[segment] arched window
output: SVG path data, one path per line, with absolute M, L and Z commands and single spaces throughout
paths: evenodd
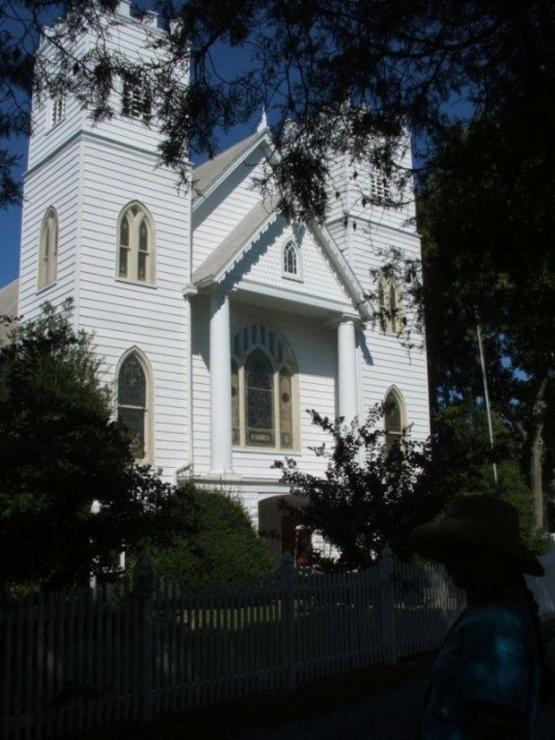
M 298 247 L 293 241 L 288 241 L 283 250 L 283 272 L 284 276 L 289 277 L 293 276 L 296 277 L 300 277 L 300 257 Z
M 57 277 L 58 234 L 58 219 L 56 211 L 53 207 L 47 209 L 42 223 L 40 237 L 39 256 L 38 279 L 38 289 L 42 288 L 54 283 Z
M 149 376 L 146 364 L 137 351 L 130 351 L 120 364 L 117 380 L 117 413 L 118 421 L 125 425 L 131 437 L 131 448 L 134 456 L 137 460 L 144 461 L 151 459 L 151 435 L 150 431 L 151 423 L 151 394 L 149 384 Z
M 135 202 L 126 206 L 120 215 L 118 225 L 118 263 L 117 274 L 119 278 L 127 279 L 147 283 L 154 283 L 154 256 L 155 250 L 153 221 L 145 207 Z
M 266 354 L 261 349 L 256 349 L 248 355 L 244 369 L 245 383 L 246 446 L 275 447 L 274 398 L 274 370 L 273 365 Z
M 234 335 L 231 370 L 232 396 L 232 437 L 234 446 L 291 450 L 298 448 L 298 437 L 296 421 L 297 373 L 294 358 L 287 343 L 276 331 L 263 325 L 253 324 L 239 328 Z
M 394 276 L 388 275 L 382 275 L 379 280 L 378 285 L 378 296 L 379 312 L 381 327 L 384 332 L 397 334 L 402 330 L 403 324 L 402 299 L 401 290 L 398 281 Z
M 384 404 L 384 421 L 385 443 L 386 448 L 389 449 L 396 443 L 400 443 L 405 433 L 406 428 L 406 424 L 404 402 L 402 395 L 396 388 L 392 388 L 387 392 Z

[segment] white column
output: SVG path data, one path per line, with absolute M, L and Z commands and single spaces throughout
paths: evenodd
M 357 388 L 355 331 L 354 319 L 343 317 L 339 323 L 338 330 L 338 415 L 344 417 L 344 423 L 350 424 L 357 414 Z
M 210 315 L 210 414 L 211 474 L 223 475 L 232 471 L 232 429 L 231 406 L 231 358 L 230 335 L 230 309 L 229 296 L 224 293 L 216 293 L 211 296 Z

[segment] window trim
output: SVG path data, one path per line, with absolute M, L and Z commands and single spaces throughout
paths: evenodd
M 395 276 L 382 273 L 379 278 L 377 289 L 377 301 L 379 308 L 379 317 L 381 328 L 383 333 L 393 335 L 399 335 L 402 331 L 404 311 L 403 310 L 403 297 L 401 288 L 399 282 Z M 391 290 L 393 289 L 395 293 L 395 315 L 392 314 L 391 303 Z
M 155 409 L 154 402 L 154 388 L 152 368 L 149 360 L 144 352 L 138 346 L 134 345 L 122 354 L 116 366 L 114 381 L 114 419 L 118 421 L 119 415 L 119 376 L 122 368 L 125 362 L 130 356 L 134 354 L 141 365 L 145 378 L 145 429 L 144 433 L 145 445 L 145 454 L 143 458 L 134 460 L 139 464 L 143 465 L 147 464 L 154 465 L 154 413 Z
M 384 395 L 384 399 L 383 403 L 384 407 L 384 419 L 383 423 L 384 429 L 384 445 L 387 445 L 388 434 L 397 437 L 399 442 L 402 443 L 409 435 L 409 430 L 406 403 L 403 394 L 395 384 L 389 387 Z M 385 408 L 388 402 L 389 396 L 393 396 L 399 410 L 401 425 L 401 432 L 388 432 L 386 429 L 386 423 Z
M 231 362 L 236 364 L 238 370 L 239 444 L 234 444 L 232 448 L 234 452 L 249 452 L 293 455 L 301 453 L 301 441 L 299 403 L 300 399 L 298 375 L 298 370 L 294 354 L 289 344 L 280 331 L 269 325 L 250 321 L 235 328 L 233 332 Z M 246 392 L 245 365 L 249 356 L 259 348 L 268 359 L 272 366 L 273 389 L 274 435 L 276 444 L 272 446 L 246 445 Z M 283 367 L 288 369 L 291 379 L 292 431 L 293 441 L 292 446 L 288 448 L 281 446 L 279 379 L 280 372 Z M 284 353 L 283 361 L 276 360 L 264 343 L 260 341 L 260 327 L 264 327 L 266 333 L 273 332 L 276 341 L 281 343 Z M 238 354 L 234 351 L 235 337 L 238 336 L 241 343 L 243 330 L 248 330 L 250 337 L 253 325 L 258 328 L 258 338 L 256 342 L 249 342 L 249 347 Z
M 37 293 L 51 287 L 56 284 L 58 276 L 59 230 L 59 220 L 57 211 L 54 206 L 49 206 L 46 210 L 41 223 L 39 238 L 38 263 L 37 286 Z M 42 266 L 47 262 L 45 258 L 46 238 L 49 233 L 51 216 L 54 218 L 55 227 L 54 238 L 54 248 L 50 254 L 50 250 L 47 267 Z
M 127 202 L 119 213 L 116 228 L 116 243 L 115 280 L 142 286 L 156 287 L 156 233 L 154 220 L 148 208 L 139 199 Z M 129 235 L 129 245 L 122 247 L 120 243 L 121 227 L 123 219 L 132 208 L 138 208 L 147 224 L 149 232 L 149 248 L 148 252 L 149 258 L 147 270 L 147 277 L 144 281 L 138 278 L 139 232 L 141 221 L 138 215 L 133 218 L 137 223 L 134 229 L 132 224 Z M 121 248 L 127 248 L 128 253 L 127 276 L 120 275 Z M 136 265 L 134 271 L 130 274 L 130 264 Z
M 281 264 L 282 278 L 298 282 L 303 282 L 303 273 L 302 254 L 300 246 L 296 240 L 292 238 L 288 238 L 283 244 L 281 250 Z M 285 270 L 285 255 L 286 249 L 291 245 L 295 253 L 296 263 L 296 267 L 297 269 L 295 273 L 289 272 Z

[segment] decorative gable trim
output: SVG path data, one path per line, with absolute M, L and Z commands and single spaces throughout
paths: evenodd
M 249 247 L 270 228 L 280 214 L 276 209 L 278 197 L 273 196 L 262 201 L 253 208 L 194 272 L 192 278 L 192 283 L 201 288 L 212 283 L 220 283 L 235 266 Z
M 312 221 L 309 226 L 321 244 L 341 279 L 355 306 L 365 320 L 369 320 L 372 318 L 365 292 L 361 284 L 350 265 L 345 258 L 337 246 L 327 228 Z
M 272 225 L 280 215 L 277 206 L 280 196 L 274 195 L 257 204 L 197 269 L 192 277 L 192 282 L 198 289 L 214 284 L 222 283 L 244 255 Z M 371 316 L 364 290 L 350 266 L 336 245 L 326 228 L 312 222 L 307 225 L 322 247 L 325 254 L 336 271 L 346 291 L 358 312 L 364 320 L 369 320 Z

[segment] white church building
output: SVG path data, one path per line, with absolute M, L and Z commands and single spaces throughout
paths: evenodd
M 44 300 L 56 305 L 73 298 L 72 324 L 93 333 L 105 381 L 113 387 L 114 413 L 132 430 L 137 459 L 150 463 L 166 481 L 191 477 L 205 487 L 222 487 L 240 496 L 257 527 L 285 532 L 276 500 L 287 493 L 272 465 L 275 460 L 293 456 L 303 470 L 319 474 L 325 463 L 309 449 L 325 441 L 305 410 L 314 408 L 323 415 L 363 419 L 375 402 L 392 401 L 386 420 L 388 434 L 424 438 L 430 433 L 426 357 L 424 349 L 407 351 L 397 336 L 396 318 L 376 323 L 368 292 L 378 292 L 384 304 L 405 310 L 401 287 L 376 278 L 383 252 L 392 247 L 413 258 L 421 254 L 412 203 L 396 209 L 363 205 L 361 191 L 388 187 L 378 173 L 356 172 L 347 155 L 336 160 L 326 225 L 289 221 L 280 214 L 272 197 L 264 199 L 254 183 L 272 152 L 271 132 L 264 126 L 191 171 L 192 188 L 178 189 L 176 172 L 158 165 L 159 134 L 154 125 L 147 127 L 137 114 L 138 89 L 120 89 L 113 119 L 94 125 L 71 96 L 35 105 L 25 181 L 17 312 L 26 320 L 37 315 Z M 131 17 L 129 3 L 120 1 L 112 41 L 134 59 L 144 53 L 145 39 L 160 33 L 153 13 L 141 20 Z

